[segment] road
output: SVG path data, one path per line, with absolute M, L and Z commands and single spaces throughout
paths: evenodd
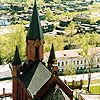
M 73 80 L 78 81 L 82 79 L 83 80 L 88 80 L 88 74 L 80 74 L 78 75 L 73 75 L 69 76 L 71 75 L 65 76 L 59 76 L 59 77 L 62 81 L 66 80 L 67 82 L 71 82 Z M 92 73 L 91 76 L 91 80 L 98 79 L 100 79 L 100 72 L 95 72 L 97 73 Z

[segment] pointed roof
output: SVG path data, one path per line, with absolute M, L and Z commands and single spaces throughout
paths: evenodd
M 55 55 L 54 46 L 52 42 L 52 45 L 49 57 L 48 62 L 49 63 L 53 63 L 53 60 L 56 59 Z
M 66 84 L 61 81 L 63 80 L 60 80 L 60 78 L 56 76 L 54 76 L 50 78 L 38 91 L 37 93 L 36 91 L 36 94 L 34 96 L 35 99 L 42 98 L 40 97 L 44 96 L 45 93 L 55 84 L 59 86 L 65 94 L 66 95 L 67 95 L 70 100 L 73 100 L 73 90 L 69 88 Z
M 43 35 L 41 27 L 40 22 L 38 11 L 36 3 L 36 0 L 35 0 L 34 4 L 33 11 L 30 24 L 29 27 L 28 34 L 27 35 L 27 39 L 32 40 L 33 40 L 40 39 L 38 40 L 43 39 Z
M 40 62 L 39 61 L 35 61 L 29 68 L 27 71 L 21 74 L 20 78 L 22 81 L 24 85 L 32 94 L 32 95 L 36 95 L 34 94 L 38 92 L 36 91 L 39 91 L 40 88 L 50 79 L 51 75 L 50 71 Z
M 16 45 L 15 55 L 14 56 L 13 63 L 11 64 L 16 65 L 20 65 L 21 63 L 21 59 L 20 59 L 18 47 Z

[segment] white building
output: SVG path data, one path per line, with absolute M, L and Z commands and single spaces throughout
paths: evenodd
M 89 60 L 87 60 L 84 56 L 80 55 L 80 52 L 82 52 L 82 49 L 78 49 L 66 50 L 55 51 L 55 55 L 56 57 L 59 70 L 60 71 L 64 71 L 66 67 L 66 65 L 71 66 L 71 65 L 75 65 L 76 70 L 81 69 L 83 69 L 88 68 L 88 64 L 90 64 L 92 62 L 93 67 L 95 68 L 99 68 L 100 66 L 100 47 L 96 47 L 94 48 L 90 48 L 88 51 L 88 57 L 91 57 L 87 59 Z M 44 61 L 47 62 L 48 62 L 49 52 L 46 52 L 44 55 Z M 89 61 L 90 63 L 87 62 Z M 94 61 L 91 61 L 92 60 Z

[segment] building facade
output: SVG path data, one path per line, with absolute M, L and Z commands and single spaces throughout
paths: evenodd
M 87 57 L 82 56 L 82 54 L 80 54 L 82 51 L 82 49 L 77 49 L 69 50 L 65 50 L 55 51 L 55 54 L 57 58 L 57 63 L 59 71 L 63 72 L 65 70 L 66 66 L 71 67 L 69 66 L 74 66 L 76 70 L 83 70 L 87 68 L 89 68 L 89 64 L 92 63 L 94 69 L 95 68 L 100 68 L 100 47 L 96 47 L 94 48 L 89 48 L 87 52 Z M 48 61 L 49 52 L 48 52 L 44 54 L 44 58 L 45 62 L 49 62 Z M 92 60 L 92 62 L 89 61 Z

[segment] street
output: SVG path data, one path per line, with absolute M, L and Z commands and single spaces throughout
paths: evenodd
M 83 80 L 88 80 L 88 74 L 79 74 L 77 75 L 73 75 L 63 76 L 59 76 L 59 77 L 62 81 L 66 80 L 67 82 L 71 82 L 73 80 L 78 81 L 82 79 Z M 94 72 L 96 73 L 91 73 L 91 80 L 98 79 L 100 79 L 100 72 Z

